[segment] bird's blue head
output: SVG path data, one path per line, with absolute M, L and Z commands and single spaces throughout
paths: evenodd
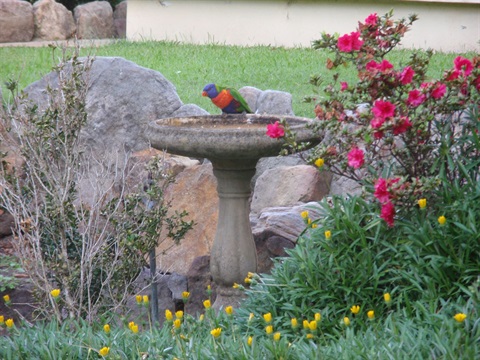
M 215 98 L 218 94 L 218 92 L 215 84 L 211 83 L 212 84 L 207 84 L 204 88 L 202 94 L 202 96 L 207 96 L 212 99 L 213 98 Z

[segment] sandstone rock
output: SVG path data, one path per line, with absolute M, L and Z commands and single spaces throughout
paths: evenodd
M 212 280 L 210 270 L 210 255 L 203 255 L 205 256 L 200 256 L 194 259 L 187 273 L 188 285 L 188 290 L 190 293 L 190 297 L 185 309 L 190 314 L 198 314 L 204 311 L 203 301 L 209 298 L 209 294 L 207 292 L 207 287 L 211 285 L 211 298 L 212 304 L 216 297 L 215 286 Z
M 257 107 L 256 112 L 260 114 L 294 115 L 292 107 L 292 97 L 289 93 L 280 91 L 270 90 L 266 90 L 260 95 L 257 101 Z
M 188 168 L 177 176 L 175 183 L 170 186 L 165 193 L 165 201 L 171 201 L 172 206 L 171 211 L 181 211 L 186 210 L 189 214 L 187 219 L 196 221 L 194 227 L 181 242 L 177 247 L 168 239 L 162 242 L 157 249 L 158 258 L 157 263 L 157 268 L 162 270 L 186 275 L 188 270 L 194 259 L 200 256 L 209 254 L 215 235 L 218 217 L 218 198 L 216 188 L 216 180 L 213 173 L 211 164 L 204 164 Z M 165 255 L 160 255 L 169 248 Z
M 297 154 L 293 154 L 295 155 L 282 156 L 261 158 L 258 162 L 256 166 L 256 171 L 254 176 L 252 180 L 252 189 L 254 189 L 257 178 L 260 176 L 267 170 L 275 168 L 282 166 L 290 166 L 305 165 L 305 161 Z
M 139 66 L 134 63 L 118 57 L 96 57 L 88 76 L 89 85 L 86 98 L 86 109 L 88 116 L 88 122 L 82 133 L 82 138 L 94 152 L 103 156 L 110 156 L 125 152 L 142 150 L 150 147 L 144 133 L 147 123 L 156 119 L 168 117 L 183 105 L 177 94 L 175 87 L 159 72 Z M 45 90 L 49 84 L 54 88 L 58 87 L 58 75 L 52 71 L 40 80 L 28 86 L 25 91 L 33 101 L 41 106 L 47 102 Z
M 34 290 L 33 284 L 28 279 L 22 278 L 22 279 L 15 288 L 11 290 L 9 289 L 3 292 L 0 292 L 0 310 L 0 314 L 4 316 L 4 319 L 12 318 L 15 324 L 19 324 L 23 320 L 30 322 L 34 321 L 39 316 L 34 314 L 36 307 L 39 306 L 33 294 Z M 9 295 L 11 300 L 11 305 L 6 306 L 3 300 L 3 296 Z M 0 336 L 8 335 L 8 331 L 4 325 L 0 329 Z
M 292 207 L 274 207 L 264 209 L 258 216 L 254 214 L 250 214 L 250 220 L 257 250 L 257 262 L 258 260 L 257 272 L 262 273 L 268 273 L 273 265 L 272 258 L 286 255 L 285 248 L 293 248 L 299 235 L 304 231 L 306 226 L 304 221 L 300 214 L 305 210 L 309 210 L 309 215 L 313 220 L 318 219 L 321 214 L 319 204 L 315 202 L 311 202 Z
M 132 154 L 128 161 L 127 172 L 127 188 L 132 191 L 135 191 L 139 184 L 147 185 L 148 177 L 147 167 L 150 161 L 151 161 L 156 157 L 162 164 L 165 173 L 171 175 L 176 176 L 187 168 L 200 164 L 199 161 L 186 157 L 176 155 L 172 155 L 156 149 L 150 148 L 144 150 L 138 151 Z
M 306 165 L 300 165 L 296 166 L 283 166 L 271 169 L 266 171 L 257 179 L 251 205 L 251 213 L 259 213 L 263 209 L 269 207 L 295 205 L 300 202 L 318 201 L 328 194 L 330 190 L 331 175 L 326 172 L 319 172 L 316 168 Z
M 0 43 L 13 42 L 27 42 L 32 40 L 34 33 L 34 24 L 33 7 L 28 1 L 14 0 L 0 0 Z
M 311 219 L 315 220 L 321 216 L 320 206 L 315 200 L 307 203 L 299 204 L 295 206 L 281 207 L 271 207 L 263 209 L 258 215 L 252 214 L 250 216 L 250 220 L 254 237 L 256 239 L 260 237 L 266 237 L 277 236 L 292 242 L 295 243 L 298 237 L 305 228 L 305 223 L 300 214 L 304 211 L 307 210 Z M 267 234 L 266 236 L 261 234 Z
M 253 113 L 264 114 L 289 115 L 293 117 L 294 113 L 292 107 L 292 97 L 290 93 L 273 90 L 267 90 L 263 91 L 254 87 L 246 86 L 239 89 L 240 94 L 243 96 L 249 105 Z
M 183 105 L 177 110 L 171 114 L 171 117 L 181 117 L 194 116 L 209 115 L 209 113 L 205 110 L 194 104 L 186 104 L 184 105 Z
M 143 323 L 148 319 L 145 308 L 139 307 L 136 301 L 136 295 L 147 295 L 151 300 L 151 290 L 150 286 L 151 280 L 151 273 L 148 268 L 143 268 L 133 284 L 132 285 L 132 294 L 127 298 L 126 305 L 127 312 L 122 311 L 119 315 L 124 316 L 126 315 L 128 320 Z M 158 305 L 160 325 L 162 325 L 164 320 L 164 313 L 166 309 L 173 311 L 175 311 L 175 302 L 172 296 L 172 293 L 168 285 L 172 274 L 157 273 L 157 291 Z
M 126 38 L 126 28 L 127 6 L 127 2 L 126 0 L 117 4 L 113 12 L 113 19 L 115 31 L 115 37 L 118 38 Z
M 242 96 L 246 101 L 253 113 L 255 113 L 255 112 L 257 108 L 257 102 L 259 97 L 262 92 L 263 91 L 259 89 L 254 87 L 246 86 L 241 88 L 240 87 L 239 91 Z
M 77 27 L 77 37 L 80 39 L 98 39 L 113 38 L 115 34 L 115 28 L 113 22 L 113 11 L 109 2 L 105 1 L 94 1 L 82 5 L 78 5 L 74 10 L 74 17 Z
M 42 40 L 63 40 L 68 39 L 74 36 L 76 28 L 72 13 L 63 5 L 53 0 L 39 0 L 33 4 L 35 28 L 34 38 Z
M 362 192 L 362 187 L 355 181 L 342 176 L 334 175 L 332 179 L 331 185 L 331 189 L 330 194 L 333 195 L 360 195 Z
M 1 209 L 0 210 L 0 238 L 7 236 L 12 234 L 12 230 L 11 230 L 14 225 L 14 220 L 13 216 L 9 213 Z M 0 191 L 1 193 L 1 188 Z

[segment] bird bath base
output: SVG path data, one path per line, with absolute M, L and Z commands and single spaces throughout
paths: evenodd
M 310 141 L 312 146 L 319 142 L 312 131 L 305 127 L 313 121 L 305 118 L 284 116 L 242 114 L 240 115 L 216 115 L 161 119 L 149 124 L 147 136 L 153 147 L 174 154 L 197 158 L 207 158 L 212 162 L 214 174 L 217 180 L 217 188 L 219 199 L 219 213 L 217 229 L 210 256 L 211 275 L 217 287 L 217 298 L 213 307 L 218 309 L 237 304 L 242 296 L 242 291 L 233 288 L 234 283 L 242 284 L 249 272 L 257 272 L 257 254 L 249 219 L 250 208 L 249 203 L 251 192 L 250 184 L 256 170 L 256 164 L 260 158 L 278 155 L 283 145 L 283 140 L 269 138 L 266 134 L 266 126 L 284 118 L 297 136 L 297 141 Z

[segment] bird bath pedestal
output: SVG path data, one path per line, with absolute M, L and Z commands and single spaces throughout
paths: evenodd
M 217 287 L 217 298 L 213 306 L 217 309 L 234 304 L 241 298 L 241 292 L 233 288 L 234 283 L 242 283 L 249 272 L 256 272 L 257 266 L 256 248 L 251 230 L 249 218 L 250 209 L 249 200 L 251 193 L 250 182 L 256 170 L 256 164 L 260 158 L 279 155 L 284 140 L 273 139 L 266 136 L 266 126 L 284 118 L 299 141 L 315 141 L 312 131 L 304 127 L 312 120 L 298 117 L 242 114 L 240 115 L 215 115 L 160 119 L 149 124 L 147 135 L 152 147 L 174 154 L 197 158 L 207 158 L 212 162 L 214 174 L 217 180 L 217 188 L 219 199 L 219 211 L 218 224 L 210 258 L 211 275 Z

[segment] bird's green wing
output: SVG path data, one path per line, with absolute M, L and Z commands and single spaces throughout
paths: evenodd
M 236 89 L 232 88 L 228 88 L 233 98 L 238 101 L 241 105 L 242 109 L 243 110 L 248 113 L 252 113 L 251 109 L 250 109 L 248 104 L 244 98 L 242 96 Z

